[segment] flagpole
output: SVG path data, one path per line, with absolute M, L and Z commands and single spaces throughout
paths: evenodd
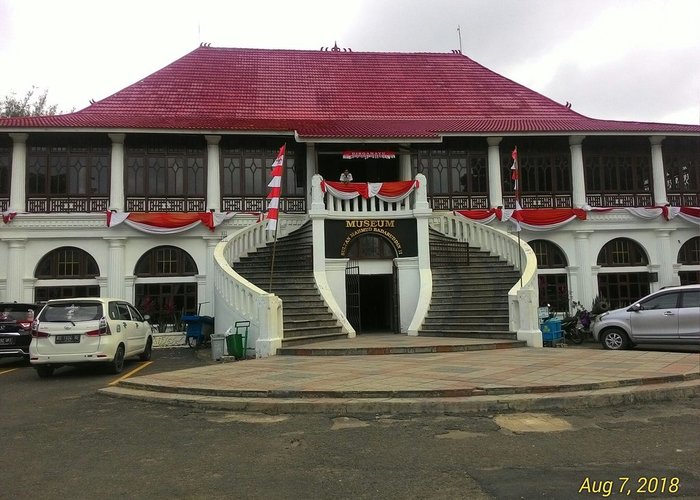
M 269 292 L 272 293 L 272 284 L 273 282 L 274 268 L 276 251 L 277 235 L 279 219 L 275 226 L 273 245 L 272 250 L 272 254 L 270 271 L 269 288 Z
M 517 149 L 517 145 L 515 145 L 512 155 L 515 163 L 516 171 L 515 200 L 515 211 L 517 211 L 520 205 L 519 201 L 521 184 L 520 165 Z M 519 263 L 520 285 L 523 286 L 522 252 L 521 247 L 521 237 L 520 233 L 522 228 L 520 226 L 519 222 L 516 218 L 517 226 L 518 247 Z
M 276 247 L 278 231 L 279 217 L 279 204 L 282 189 L 281 180 L 286 153 L 286 142 L 280 149 L 273 166 L 272 179 L 268 186 L 271 188 L 270 196 L 272 199 L 271 205 L 274 205 L 274 232 L 270 271 L 269 286 L 269 292 L 272 293 L 272 290 L 276 252 Z M 271 216 L 268 213 L 268 219 Z M 268 220 L 268 229 L 270 220 Z

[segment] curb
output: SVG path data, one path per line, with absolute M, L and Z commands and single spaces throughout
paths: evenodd
M 213 410 L 268 413 L 273 414 L 287 413 L 292 414 L 422 414 L 426 415 L 455 414 L 473 415 L 541 410 L 582 409 L 694 398 L 700 396 L 700 380 L 695 379 L 678 382 L 639 385 L 560 393 L 541 393 L 494 395 L 479 395 L 467 397 L 375 398 L 281 398 L 235 397 L 171 393 L 132 389 L 117 386 L 100 389 L 98 393 L 109 397 Z

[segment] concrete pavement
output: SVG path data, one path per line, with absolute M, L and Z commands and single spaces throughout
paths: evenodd
M 274 413 L 329 413 L 346 414 L 409 413 L 480 413 L 590 407 L 700 396 L 700 352 L 669 352 L 645 350 L 609 351 L 597 348 L 541 348 L 516 347 L 510 340 L 460 339 L 368 334 L 351 339 L 310 344 L 288 349 L 289 354 L 262 359 L 216 363 L 192 369 L 134 377 L 100 391 L 105 395 L 205 408 Z

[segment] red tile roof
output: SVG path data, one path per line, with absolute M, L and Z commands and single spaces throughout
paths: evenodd
M 0 128 L 19 129 L 55 128 L 121 130 L 146 129 L 296 133 L 302 138 L 352 139 L 357 138 L 436 138 L 444 134 L 515 133 L 700 133 L 700 126 L 597 120 L 583 116 L 548 98 L 493 72 L 461 54 L 411 53 L 386 53 L 218 48 L 202 46 L 140 81 L 80 111 L 65 115 L 0 119 Z

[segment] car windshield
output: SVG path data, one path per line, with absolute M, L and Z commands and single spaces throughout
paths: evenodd
M 43 310 L 38 320 L 46 322 L 74 322 L 98 320 L 103 316 L 102 302 L 91 302 L 69 303 L 62 303 L 48 304 Z
M 31 321 L 38 310 L 36 306 L 29 304 L 0 304 L 0 321 L 12 320 L 17 321 Z

